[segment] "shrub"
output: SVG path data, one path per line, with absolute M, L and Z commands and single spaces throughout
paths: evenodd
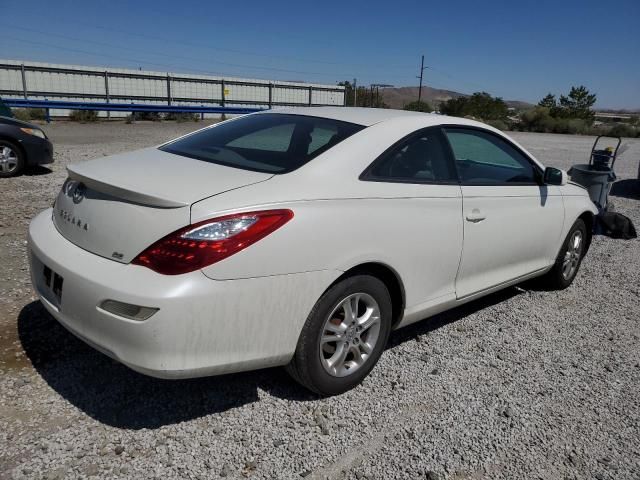
M 46 110 L 41 108 L 24 108 L 22 109 L 12 109 L 12 113 L 16 119 L 24 121 L 37 120 L 46 120 Z
M 96 122 L 98 119 L 98 115 L 97 111 L 91 110 L 72 110 L 69 115 L 69 120 L 83 123 L 90 122 Z
M 485 120 L 501 120 L 506 119 L 508 112 L 508 105 L 499 97 L 494 97 L 485 92 L 477 92 L 467 97 L 452 98 L 441 103 L 439 109 L 442 114 L 461 117 L 471 116 Z
M 163 119 L 162 118 L 159 112 L 136 112 L 135 118 L 136 120 L 149 121 L 160 121 Z
M 555 121 L 555 125 L 553 131 L 554 133 L 573 134 L 586 134 L 589 130 L 589 122 L 583 119 L 573 118 L 556 118 Z
M 196 113 L 176 112 L 169 112 L 164 115 L 164 120 L 176 121 L 180 123 L 189 121 L 198 122 L 200 119 L 200 115 Z
M 427 112 L 431 112 L 435 109 L 427 102 L 423 101 L 415 101 L 409 103 L 405 105 L 403 109 L 409 111 Z
M 485 122 L 495 128 L 499 130 L 504 130 L 502 131 L 508 130 L 510 129 L 510 125 L 508 125 L 506 121 L 500 120 L 489 120 Z
M 544 132 L 548 133 L 554 131 L 556 122 L 554 118 L 552 118 L 547 107 L 537 106 L 530 110 L 524 112 L 521 116 L 520 127 L 525 131 Z
M 15 118 L 19 120 L 26 121 L 30 121 L 31 119 L 30 113 L 29 113 L 28 109 L 12 109 L 12 112 Z
M 40 108 L 30 108 L 32 109 L 27 109 L 29 110 L 30 118 L 33 120 L 45 120 L 46 118 L 46 109 Z
M 609 135 L 624 137 L 636 137 L 640 132 L 640 130 L 633 127 L 633 126 L 625 124 L 617 124 L 610 128 L 607 133 Z

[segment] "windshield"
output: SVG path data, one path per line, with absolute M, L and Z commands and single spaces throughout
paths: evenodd
M 361 125 L 318 117 L 284 114 L 256 114 L 242 117 L 196 133 L 160 147 L 163 151 L 196 159 L 242 169 L 276 174 L 291 172 L 365 127 Z

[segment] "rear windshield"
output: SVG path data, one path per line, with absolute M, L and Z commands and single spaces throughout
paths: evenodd
M 163 151 L 200 160 L 243 169 L 276 174 L 286 173 L 296 169 L 365 127 L 360 125 L 330 119 L 300 115 L 278 114 L 258 114 L 245 116 L 193 134 L 161 147 Z

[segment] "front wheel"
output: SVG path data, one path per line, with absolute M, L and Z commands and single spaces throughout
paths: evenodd
M 585 222 L 581 219 L 577 219 L 570 230 L 563 244 L 555 263 L 553 267 L 543 278 L 545 285 L 551 289 L 555 289 L 559 290 L 567 288 L 573 281 L 576 276 L 586 251 L 587 241 L 587 232 Z
M 334 395 L 342 393 L 358 385 L 369 373 L 378 361 L 387 342 L 391 329 L 392 311 L 390 295 L 384 283 L 375 277 L 367 275 L 357 275 L 340 281 L 327 290 L 316 303 L 303 327 L 294 356 L 287 369 L 294 379 L 312 391 L 322 395 Z
M 5 140 L 0 140 L 0 177 L 9 177 L 19 175 L 24 168 L 25 161 L 21 150 L 13 143 Z

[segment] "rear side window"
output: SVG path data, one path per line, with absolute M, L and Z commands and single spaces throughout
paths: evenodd
M 248 115 L 212 128 L 201 131 L 160 147 L 163 151 L 196 159 L 242 169 L 277 174 L 286 173 L 296 169 L 365 127 L 360 125 L 329 119 L 299 115 L 279 114 Z
M 378 159 L 364 176 L 365 179 L 384 181 L 394 181 L 416 183 L 432 183 L 457 181 L 455 171 L 448 155 L 446 140 L 439 128 L 429 128 L 413 134 L 401 141 L 386 152 Z

